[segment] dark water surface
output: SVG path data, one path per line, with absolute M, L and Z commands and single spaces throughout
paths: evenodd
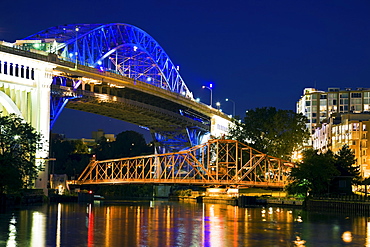
M 241 208 L 233 206 L 220 204 L 204 204 L 162 201 L 121 201 L 117 202 L 96 202 L 92 204 L 63 203 L 29 207 L 11 212 L 0 214 L 0 246 L 40 247 L 45 246 L 102 246 L 106 247 L 117 246 L 198 246 L 256 246 L 260 247 L 271 246 L 370 246 L 370 217 L 341 214 L 305 212 L 300 209 L 292 209 L 275 207 L 257 208 Z

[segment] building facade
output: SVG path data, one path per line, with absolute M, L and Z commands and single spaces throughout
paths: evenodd
M 358 88 L 354 90 L 350 88 L 343 89 L 335 88 L 328 88 L 328 91 L 321 91 L 314 88 L 305 88 L 303 94 L 303 95 L 297 103 L 297 112 L 305 115 L 308 119 L 307 126 L 313 133 L 316 127 L 318 127 L 335 113 L 357 113 L 370 112 L 370 88 Z
M 368 150 L 369 148 L 369 138 L 367 133 L 367 129 L 370 123 L 370 88 L 358 88 L 355 90 L 348 88 L 342 90 L 338 88 L 329 88 L 327 92 L 317 90 L 313 88 L 306 88 L 303 95 L 297 104 L 297 112 L 305 115 L 308 119 L 307 124 L 307 128 L 311 130 L 311 139 L 307 145 L 315 149 L 325 152 L 330 149 L 335 153 L 339 151 L 344 145 L 348 145 L 350 149 L 354 152 L 357 164 L 361 169 L 361 173 L 363 177 L 370 177 Z
M 316 128 L 312 138 L 313 148 L 320 151 L 325 152 L 329 149 L 336 153 L 346 144 L 354 153 L 356 160 L 356 165 L 360 166 L 361 170 L 361 175 L 364 177 L 370 177 L 370 166 L 368 165 L 370 161 L 370 157 L 368 153 L 370 143 L 369 139 L 368 130 L 367 130 L 370 125 L 370 113 L 357 113 L 355 114 L 340 114 L 330 117 L 330 123 L 324 123 L 319 127 Z

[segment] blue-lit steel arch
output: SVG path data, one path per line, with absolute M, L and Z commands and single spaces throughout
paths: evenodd
M 186 97 L 193 98 L 193 96 L 181 77 L 176 66 L 172 62 L 161 46 L 149 35 L 141 29 L 131 25 L 119 23 L 111 24 L 72 24 L 53 27 L 42 31 L 25 38 L 25 40 L 40 40 L 48 44 L 44 49 L 49 52 L 58 54 L 68 60 L 80 64 L 116 73 L 157 86 L 158 87 L 177 93 Z

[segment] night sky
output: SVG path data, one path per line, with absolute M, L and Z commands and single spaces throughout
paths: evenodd
M 200 87 L 213 83 L 213 103 L 219 101 L 224 112 L 232 114 L 233 102 L 225 102 L 225 98 L 229 98 L 236 103 L 236 113 L 243 116 L 246 110 L 258 107 L 271 106 L 281 109 L 295 110 L 296 103 L 306 87 L 315 87 L 324 91 L 329 87 L 370 87 L 370 1 L 347 1 L 257 0 L 236 0 L 222 1 L 212 0 L 157 1 L 143 0 L 97 1 L 93 0 L 31 1 L 17 0 L 19 1 L 2 1 L 0 8 L 0 40 L 12 42 L 53 26 L 78 23 L 126 23 L 139 27 L 153 37 L 163 48 L 170 57 L 174 64 L 180 66 L 180 74 L 196 98 L 200 97 L 202 102 L 209 104 L 210 91 Z M 66 134 L 69 138 L 91 137 L 91 131 L 101 128 L 108 133 L 118 133 L 131 128 L 119 121 L 72 110 L 65 110 L 54 127 L 53 132 Z M 83 120 L 84 127 L 79 126 Z

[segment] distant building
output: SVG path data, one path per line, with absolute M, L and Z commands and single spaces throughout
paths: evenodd
M 102 130 L 104 129 L 98 129 L 98 131 L 93 131 L 92 134 L 92 138 L 97 142 L 101 140 L 103 138 L 105 138 L 107 142 L 112 142 L 116 140 L 114 134 L 107 134 Z
M 354 152 L 357 164 L 361 169 L 361 173 L 363 177 L 370 177 L 370 166 L 368 167 L 370 161 L 368 155 L 369 143 L 369 137 L 367 133 L 367 129 L 370 125 L 370 88 L 357 88 L 355 91 L 349 88 L 342 90 L 338 88 L 329 88 L 327 92 L 317 90 L 313 88 L 306 88 L 303 95 L 297 104 L 297 112 L 303 114 L 308 118 L 307 127 L 311 132 L 311 140 L 305 145 L 324 152 L 330 149 L 335 153 L 339 151 L 344 145 L 348 145 L 350 149 Z

